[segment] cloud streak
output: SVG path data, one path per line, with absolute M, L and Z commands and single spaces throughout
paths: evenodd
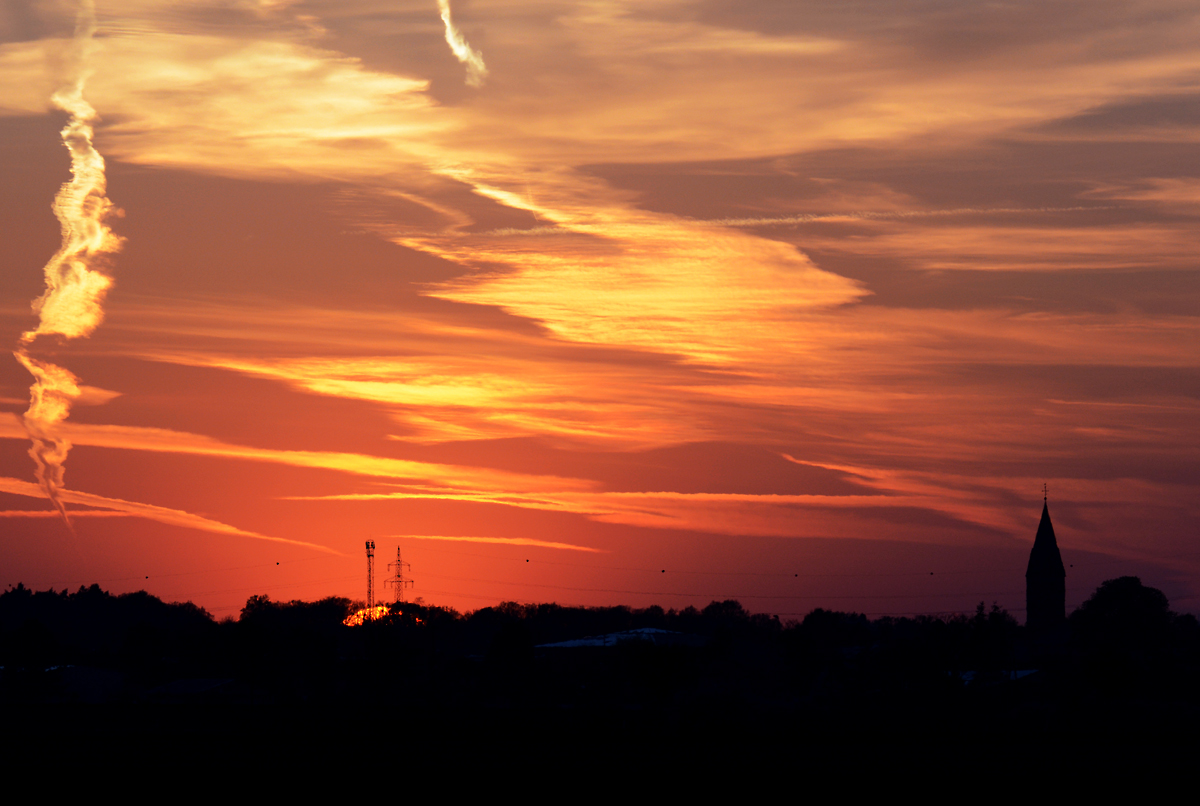
M 231 444 L 200 435 L 162 429 L 121 426 L 73 424 L 67 433 L 75 444 L 102 447 L 209 456 L 274 463 L 298 467 L 339 471 L 354 475 L 393 480 L 416 480 L 447 488 L 498 489 L 528 492 L 543 490 L 588 489 L 595 485 L 588 480 L 523 474 L 485 468 L 424 462 L 351 453 L 265 449 Z M 0 416 L 0 438 L 13 437 L 15 423 L 12 417 Z
M 389 539 L 394 538 L 459 542 L 489 543 L 493 544 L 514 545 L 567 550 L 596 553 L 605 553 L 603 550 L 585 546 L 530 538 L 515 538 L 480 536 L 459 536 L 402 534 L 389 536 Z
M 121 241 L 104 222 L 116 212 L 106 194 L 105 162 L 93 145 L 95 110 L 83 97 L 96 23 L 93 0 L 81 0 L 69 61 L 72 79 L 52 97 L 53 105 L 71 116 L 60 134 L 71 155 L 72 180 L 63 185 L 55 199 L 54 209 L 61 226 L 62 246 L 44 268 L 46 291 L 32 306 L 40 318 L 37 327 L 24 333 L 14 355 L 35 378 L 29 407 L 24 416 L 24 426 L 33 444 L 29 452 L 35 462 L 37 478 L 47 497 L 52 501 L 69 528 L 70 519 L 61 499 L 64 482 L 64 464 L 71 445 L 60 433 L 61 423 L 68 417 L 72 403 L 82 394 L 77 379 L 70 371 L 29 355 L 35 340 L 42 336 L 87 337 L 103 320 L 103 301 L 112 281 L 103 269 L 105 256 L 120 249 Z
M 454 55 L 467 69 L 466 83 L 471 86 L 476 87 L 482 86 L 487 75 L 488 71 L 480 52 L 470 47 L 465 38 L 453 23 L 449 0 L 438 0 L 439 13 L 445 27 L 445 39 Z
M 60 493 L 60 502 L 114 510 L 124 515 L 143 518 L 169 525 L 199 530 L 223 535 L 243 537 L 283 544 L 302 546 L 331 554 L 341 554 L 333 549 L 309 542 L 269 536 L 246 530 L 180 510 L 63 489 Z M 0 477 L 0 492 L 31 497 L 41 497 L 38 485 L 12 478 Z

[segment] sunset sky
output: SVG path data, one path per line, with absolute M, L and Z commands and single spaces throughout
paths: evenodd
M 86 0 L 6 0 L 0 7 L 0 340 L 16 357 L 0 362 L 0 585 L 140 590 L 234 616 L 251 593 L 278 599 L 366 596 L 365 539 L 377 542 L 377 597 L 399 544 L 424 600 L 468 611 L 507 600 L 678 607 L 737 597 L 748 609 L 794 619 L 816 607 L 884 614 L 953 612 L 996 601 L 1024 621 L 1024 571 L 1047 487 L 1073 609 L 1104 579 L 1129 574 L 1165 591 L 1178 611 L 1200 612 L 1200 7 L 1192 0 L 963 3 L 959 0 L 187 0 L 96 0 L 92 30 Z M 64 237 L 53 205 L 74 164 L 59 131 L 95 111 L 90 185 L 95 244 L 81 276 L 93 285 L 62 313 L 30 310 Z M 26 417 L 34 377 L 26 365 L 75 375 L 58 415 Z M 30 447 L 35 436 L 64 449 L 61 489 L 40 481 Z M 64 523 L 46 491 L 54 488 L 75 529 Z

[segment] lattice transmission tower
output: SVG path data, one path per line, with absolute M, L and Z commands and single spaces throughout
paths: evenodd
M 414 583 L 412 579 L 405 576 L 405 569 L 411 571 L 411 566 L 401 558 L 401 548 L 397 546 L 396 562 L 388 564 L 389 569 L 394 568 L 395 570 L 394 576 L 385 581 L 385 585 L 391 585 L 394 590 L 395 602 L 398 603 L 405 601 L 405 589 L 413 587 Z

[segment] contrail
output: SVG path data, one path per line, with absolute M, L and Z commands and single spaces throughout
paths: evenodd
M 392 537 L 398 538 L 466 542 L 475 542 L 540 547 L 571 550 L 596 553 L 608 553 L 603 550 L 574 544 L 540 540 L 532 538 L 517 538 L 474 536 L 415 535 L 393 535 Z
M 1059 212 L 1079 212 L 1120 209 L 1114 206 L 1090 206 L 1010 208 L 960 208 L 925 210 L 879 211 L 859 211 L 855 212 L 799 214 L 788 216 L 744 218 L 698 219 L 710 223 L 732 227 L 749 227 L 808 223 L 832 221 L 858 221 L 946 217 L 970 215 L 1044 213 Z
M 81 0 L 70 58 L 70 81 L 52 96 L 52 104 L 71 116 L 60 134 L 71 156 L 72 180 L 62 186 L 52 206 L 61 226 L 62 246 L 45 266 L 46 291 L 31 306 L 40 319 L 37 328 L 24 333 L 13 355 L 34 375 L 30 405 L 24 416 L 24 427 L 33 443 L 29 453 L 35 462 L 38 481 L 69 527 L 71 523 L 59 494 L 63 487 L 63 463 L 72 444 L 57 434 L 59 424 L 69 415 L 71 405 L 81 394 L 77 379 L 69 370 L 29 356 L 30 347 L 39 336 L 86 337 L 103 321 L 102 301 L 113 280 L 102 270 L 106 255 L 120 250 L 122 240 L 103 222 L 117 212 L 106 195 L 105 164 L 92 142 L 96 110 L 83 98 L 83 89 L 90 72 L 87 67 L 96 26 L 94 0 Z
M 445 26 L 445 39 L 457 59 L 467 67 L 466 83 L 471 86 L 477 87 L 482 85 L 488 72 L 480 52 L 471 48 L 461 33 L 453 24 L 449 0 L 437 0 L 441 18 Z

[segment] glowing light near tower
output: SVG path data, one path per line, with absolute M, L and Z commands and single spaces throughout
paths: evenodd
M 360 626 L 368 622 L 382 619 L 390 613 L 389 605 L 376 605 L 375 606 L 360 609 L 343 620 L 343 624 L 347 626 Z M 416 619 L 417 623 L 422 620 Z
M 69 370 L 29 354 L 39 336 L 74 338 L 89 336 L 103 319 L 103 300 L 113 281 L 103 270 L 106 255 L 119 251 L 122 242 L 104 222 L 118 212 L 106 195 L 105 164 L 92 142 L 96 111 L 83 97 L 95 27 L 95 12 L 93 0 L 83 0 L 79 9 L 74 40 L 69 59 L 70 81 L 52 96 L 52 104 L 71 115 L 61 136 L 71 155 L 72 180 L 62 186 L 54 201 L 54 211 L 61 225 L 62 246 L 44 267 L 46 290 L 32 305 L 39 318 L 37 327 L 24 333 L 13 355 L 34 375 L 30 405 L 24 416 L 24 427 L 33 443 L 29 453 L 36 463 L 37 480 L 70 527 L 71 523 L 58 492 L 63 488 L 64 462 L 72 444 L 58 433 L 58 426 L 68 417 L 72 403 L 82 394 L 77 379 Z

